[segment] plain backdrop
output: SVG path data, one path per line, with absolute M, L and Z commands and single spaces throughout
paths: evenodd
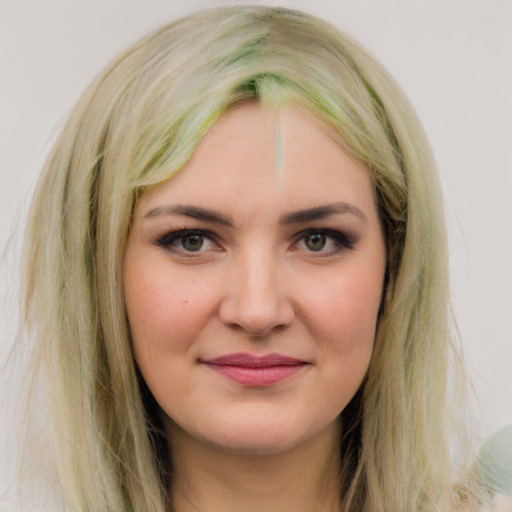
M 444 190 L 448 226 L 453 305 L 467 366 L 479 396 L 484 435 L 512 421 L 512 216 L 512 0 L 282 0 L 263 3 L 299 8 L 327 19 L 359 40 L 382 61 L 406 91 L 425 126 L 437 160 Z M 17 293 L 16 289 L 20 234 L 33 187 L 54 137 L 77 98 L 96 73 L 130 43 L 161 24 L 201 8 L 238 3 L 200 0 L 0 0 L 0 249 L 7 248 L 2 260 L 0 308 L 0 370 L 5 362 L 16 323 Z M 8 438 L 9 421 L 1 419 L 0 441 Z M 14 452 L 9 451 L 6 459 L 0 451 L 0 460 L 11 465 Z M 0 379 L 0 396 L 7 385 L 5 374 Z

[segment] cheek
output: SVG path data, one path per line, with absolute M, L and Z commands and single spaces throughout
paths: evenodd
M 347 386 L 355 392 L 364 377 L 372 356 L 379 308 L 381 302 L 383 273 L 379 267 L 376 271 L 367 271 L 367 268 L 355 269 L 351 272 L 343 273 L 324 282 L 318 282 L 316 286 L 309 286 L 308 293 L 303 302 L 307 327 L 319 346 L 321 361 L 329 370 L 333 381 L 342 380 L 343 387 Z
M 194 343 L 213 309 L 214 299 L 212 295 L 213 286 L 199 285 L 200 280 L 195 278 L 184 279 L 170 273 L 168 268 L 154 266 L 152 273 L 142 268 L 140 272 L 134 272 L 133 266 L 127 266 L 128 271 L 125 275 L 125 299 L 135 360 L 149 388 L 159 403 L 163 399 L 173 402 L 190 394 L 190 387 L 186 372 L 188 368 L 193 368 L 197 355 L 194 351 Z M 173 375 L 172 386 L 169 386 L 169 375 Z
M 304 298 L 305 307 L 310 310 L 310 318 L 316 325 L 318 329 L 323 329 L 330 333 L 337 339 L 341 341 L 352 333 L 356 335 L 373 338 L 382 295 L 382 280 L 380 272 L 371 273 L 359 272 L 348 272 L 338 277 L 332 278 L 327 282 L 308 287 L 308 296 Z
M 125 299 L 131 334 L 136 358 L 149 357 L 152 352 L 155 358 L 160 358 L 163 353 L 174 353 L 188 350 L 196 335 L 204 326 L 215 307 L 214 286 L 206 280 L 190 276 L 185 279 L 178 274 L 170 272 L 168 268 L 160 269 L 156 267 L 150 272 L 141 268 L 139 273 L 135 267 L 128 262 L 125 273 Z

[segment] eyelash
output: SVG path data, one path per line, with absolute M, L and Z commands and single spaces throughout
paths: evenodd
M 317 253 L 318 256 L 329 256 L 343 251 L 344 250 L 353 250 L 356 242 L 356 240 L 342 232 L 337 230 L 322 228 L 309 228 L 299 233 L 294 244 L 295 247 L 302 240 L 305 244 L 306 237 L 314 235 L 321 235 L 333 241 L 335 248 L 334 250 L 326 251 L 320 251 L 308 250 L 313 254 Z
M 200 251 L 188 251 L 184 248 L 177 248 L 172 245 L 178 242 L 181 238 L 182 242 L 187 236 L 196 236 L 211 240 L 214 244 L 218 246 L 215 240 L 216 237 L 210 231 L 194 229 L 183 228 L 176 230 L 172 230 L 155 240 L 154 244 L 172 252 L 180 254 L 187 254 L 188 256 L 192 256 L 196 253 L 202 252 Z
M 353 250 L 357 240 L 340 231 L 323 228 L 309 228 L 298 233 L 294 238 L 293 246 L 295 251 L 300 242 L 305 243 L 306 237 L 316 235 L 321 235 L 331 240 L 335 248 L 324 252 L 323 247 L 318 251 L 305 249 L 308 253 L 315 254 L 320 257 L 326 257 L 337 254 L 345 250 Z M 222 249 L 216 241 L 217 237 L 211 231 L 189 228 L 181 228 L 183 229 L 172 230 L 154 240 L 154 244 L 171 252 L 188 257 L 193 257 L 201 253 L 202 244 L 197 251 L 188 250 L 183 247 L 178 248 L 173 245 L 177 242 L 182 241 L 187 237 L 196 236 L 209 240 L 216 245 L 219 251 Z

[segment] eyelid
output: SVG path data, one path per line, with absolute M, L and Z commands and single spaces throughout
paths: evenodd
M 188 227 L 181 227 L 179 228 L 168 228 L 163 235 L 157 236 L 153 239 L 153 244 L 175 254 L 187 257 L 198 257 L 207 253 L 222 251 L 223 247 L 217 234 L 207 229 Z M 292 250 L 299 250 L 318 257 L 327 257 L 335 255 L 348 250 L 354 250 L 354 246 L 358 241 L 358 237 L 341 230 L 329 228 L 314 227 L 305 229 L 295 234 L 292 239 Z M 203 237 L 211 242 L 215 247 L 214 249 L 202 248 L 196 251 L 189 251 L 183 248 L 176 247 L 173 244 L 182 238 L 191 235 L 197 235 Z M 320 250 L 316 251 L 305 248 L 297 247 L 308 235 L 321 234 L 330 239 L 334 247 L 329 250 Z
M 156 245 L 176 254 L 193 257 L 208 251 L 204 250 L 192 251 L 177 248 L 173 246 L 173 243 L 184 237 L 192 235 L 197 235 L 209 240 L 217 247 L 217 251 L 222 249 L 219 243 L 218 238 L 215 234 L 208 230 L 193 228 L 185 228 L 173 229 L 169 229 L 161 236 L 156 237 L 153 242 Z
M 326 251 L 315 251 L 309 250 L 307 252 L 320 257 L 333 255 L 346 250 L 353 250 L 358 238 L 343 231 L 330 228 L 309 228 L 300 232 L 295 236 L 294 247 L 302 240 L 309 235 L 317 234 L 321 234 L 331 239 L 336 246 L 334 250 Z

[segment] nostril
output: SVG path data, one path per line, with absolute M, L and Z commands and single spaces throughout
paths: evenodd
M 276 313 L 272 318 L 256 317 L 241 317 L 236 321 L 224 322 L 225 325 L 231 329 L 238 332 L 243 332 L 254 338 L 262 338 L 267 336 L 272 333 L 273 334 L 280 332 L 287 328 L 290 322 L 283 322 L 279 321 L 277 310 Z

